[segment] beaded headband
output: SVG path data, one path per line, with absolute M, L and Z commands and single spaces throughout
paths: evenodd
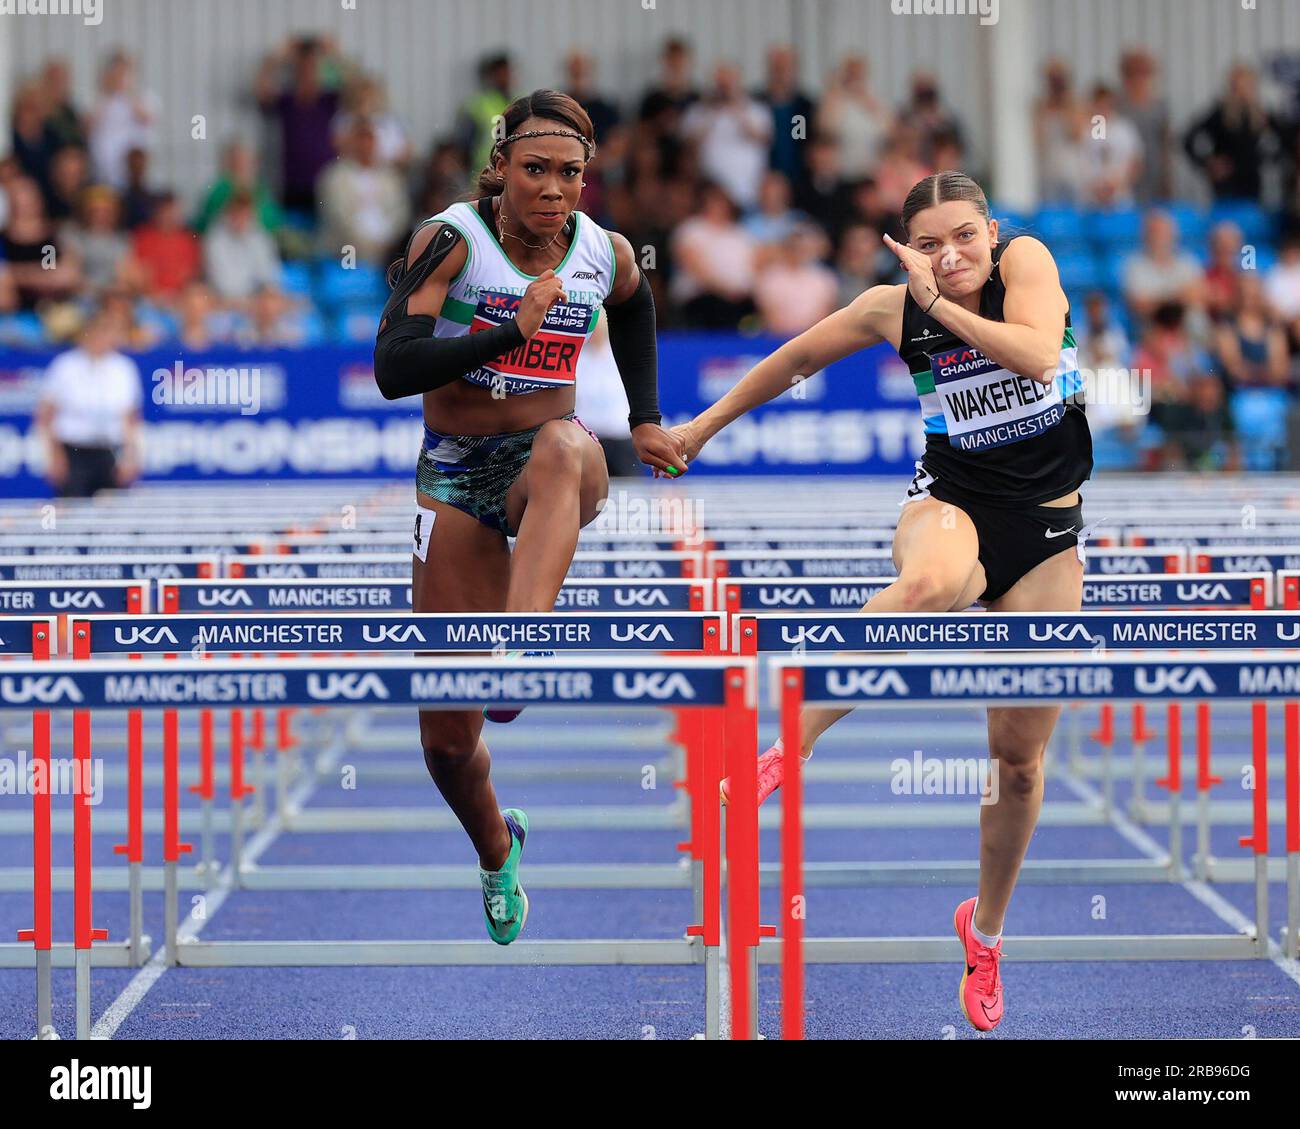
M 525 138 L 545 136 L 557 136 L 573 138 L 579 140 L 583 145 L 586 159 L 590 161 L 594 148 L 594 144 L 582 134 L 569 130 L 555 129 L 557 130 L 533 130 L 515 133 L 495 142 L 493 148 L 493 156 L 506 145 Z

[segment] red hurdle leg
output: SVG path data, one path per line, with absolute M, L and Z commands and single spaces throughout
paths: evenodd
M 728 909 L 728 954 L 731 975 L 732 1039 L 753 1039 L 757 1034 L 755 964 L 759 939 L 759 864 L 757 782 L 757 717 L 755 708 L 746 702 L 746 679 L 743 667 L 727 670 L 725 718 L 727 773 L 732 781 L 726 828 Z
M 17 930 L 18 942 L 32 942 L 34 946 L 37 978 L 37 1019 L 36 1038 L 41 1039 L 55 1037 L 52 1015 L 52 870 L 50 776 L 51 742 L 51 714 L 42 709 L 32 714 L 33 808 L 33 928 Z M 52 641 L 48 627 L 36 626 L 33 630 L 32 659 L 46 660 L 50 658 Z
M 1224 781 L 1211 773 L 1211 713 L 1209 703 L 1200 701 L 1196 706 L 1197 774 L 1197 851 L 1195 861 L 1195 872 L 1198 879 L 1205 880 L 1209 878 L 1209 864 L 1211 856 L 1209 815 L 1210 789 Z
M 1157 779 L 1156 785 L 1167 789 L 1169 793 L 1170 835 L 1170 879 L 1177 880 L 1181 877 L 1182 843 L 1180 800 L 1181 796 L 1181 772 L 1182 740 L 1181 711 L 1177 703 L 1168 705 L 1167 716 L 1167 747 L 1168 767 L 1166 776 Z
M 794 751 L 796 755 L 786 757 L 783 783 L 781 852 L 782 914 L 782 1036 L 788 1040 L 802 1039 L 804 1035 L 803 1009 L 804 999 L 802 943 L 806 913 L 806 903 L 803 890 L 802 816 L 801 711 L 803 700 L 803 670 L 790 668 L 783 674 L 781 693 L 781 725 L 783 748 Z
M 1284 706 L 1285 732 L 1285 790 L 1287 874 L 1287 955 L 1294 959 L 1300 959 L 1300 704 L 1290 702 Z

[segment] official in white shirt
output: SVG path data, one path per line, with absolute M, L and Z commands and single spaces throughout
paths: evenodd
M 48 367 L 35 422 L 47 455 L 47 478 L 60 497 L 88 497 L 103 489 L 128 486 L 138 475 L 140 466 L 140 418 L 142 399 L 141 377 L 135 362 L 116 350 L 118 336 L 116 323 L 101 311 L 84 327 L 77 346 L 55 357 Z
M 613 477 L 643 477 L 646 468 L 637 458 L 628 423 L 628 402 L 609 340 L 606 314 L 602 307 L 597 323 L 586 346 L 580 353 L 575 377 L 576 413 L 586 427 L 595 433 L 604 451 L 609 475 Z

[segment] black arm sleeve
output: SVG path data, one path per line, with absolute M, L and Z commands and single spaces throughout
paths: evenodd
M 629 403 L 629 425 L 633 428 L 644 423 L 659 423 L 661 419 L 658 403 L 656 315 L 653 297 L 647 278 L 642 271 L 638 288 L 628 300 L 619 304 L 606 306 L 610 344 Z
M 413 315 L 396 321 L 379 334 L 374 352 L 374 372 L 379 389 L 386 399 L 392 400 L 428 392 L 453 382 L 484 364 L 522 345 L 526 340 L 514 320 L 487 330 L 446 338 L 433 337 L 435 319 L 428 315 Z
M 408 269 L 404 258 L 395 262 L 390 270 L 391 295 L 382 314 L 374 354 L 375 380 L 384 398 L 391 400 L 426 393 L 448 384 L 488 362 L 522 345 L 526 341 L 514 320 L 485 331 L 442 339 L 433 336 L 436 319 L 429 315 L 407 315 L 407 301 L 452 250 L 461 237 L 455 229 L 445 225 Z

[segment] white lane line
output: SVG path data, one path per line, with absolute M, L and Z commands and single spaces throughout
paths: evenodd
M 161 944 L 154 953 L 92 1027 L 91 1038 L 106 1040 L 112 1038 L 121 1025 L 168 969 L 165 957 L 165 946 Z M 235 889 L 227 872 L 223 882 L 211 891 L 205 892 L 205 917 L 200 921 L 187 914 L 179 921 L 177 933 L 178 944 L 197 938 L 206 924 L 210 922 Z M 278 816 L 273 815 L 262 829 L 246 843 L 243 861 L 253 863 L 266 851 L 284 828 Z M 291 808 L 302 808 L 322 784 L 324 776 L 312 770 L 305 780 L 288 798 Z M 335 765 L 347 750 L 341 726 L 333 745 L 317 757 L 317 764 L 322 760 Z
M 1203 881 L 1186 879 L 1178 883 L 1194 898 L 1209 909 L 1235 930 L 1244 933 L 1252 932 L 1255 923 Z M 1143 830 L 1117 811 L 1112 811 L 1113 828 L 1137 849 L 1154 861 L 1165 859 L 1169 852 Z M 1267 951 L 1272 962 L 1288 977 L 1300 986 L 1300 963 L 1284 956 L 1280 947 L 1271 937 L 1267 937 Z M 1103 801 L 1101 793 L 1085 782 L 1064 774 L 1061 779 L 1079 798 L 1099 804 Z

